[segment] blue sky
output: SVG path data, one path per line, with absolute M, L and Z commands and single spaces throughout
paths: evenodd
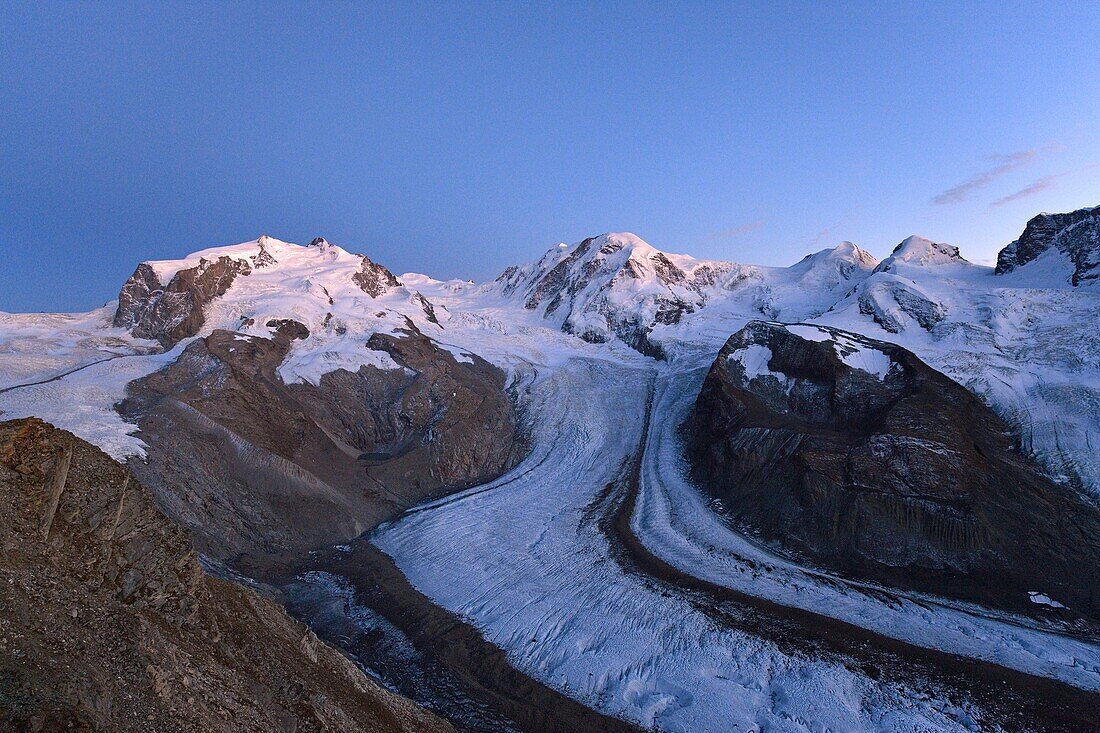
M 101 3 L 3 3 L 0 49 L 0 310 L 86 310 L 112 298 L 137 262 L 270 235 L 302 243 L 317 235 L 385 263 L 394 270 L 487 280 L 511 263 L 530 261 L 551 245 L 606 231 L 633 231 L 661 249 L 762 264 L 786 264 L 846 238 L 881 256 L 911 232 L 958 245 L 972 261 L 990 261 L 1034 213 L 1100 205 L 1100 7 L 1093 3 L 759 3 L 758 7 L 712 3 L 315 3 L 125 4 Z

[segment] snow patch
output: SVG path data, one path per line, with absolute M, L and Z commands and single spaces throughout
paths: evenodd
M 802 324 L 784 326 L 787 330 L 805 340 L 816 342 L 832 341 L 834 338 L 833 334 L 826 329 L 817 326 Z
M 772 376 L 784 380 L 787 376 L 771 371 L 768 365 L 773 355 L 769 347 L 756 344 L 750 344 L 732 353 L 727 357 L 727 361 L 738 362 L 741 366 L 746 380 L 750 381 L 755 378 L 763 376 Z
M 844 363 L 853 368 L 861 370 L 874 376 L 880 380 L 885 379 L 893 365 L 891 357 L 881 350 L 851 338 L 837 334 L 835 348 L 837 355 Z
M 1060 609 L 1065 609 L 1066 606 L 1044 594 L 1036 591 L 1029 591 L 1028 594 L 1032 603 L 1038 604 Z
M 341 369 L 356 373 L 364 365 L 386 371 L 404 369 L 387 352 L 369 349 L 365 344 L 355 342 L 350 339 L 338 340 L 325 349 L 314 349 L 298 347 L 298 343 L 278 369 L 278 376 L 287 384 L 307 382 L 319 387 L 322 375 Z

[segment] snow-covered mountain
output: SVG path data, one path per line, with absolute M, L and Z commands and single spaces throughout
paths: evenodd
M 714 354 L 729 335 L 754 318 L 792 322 L 814 320 L 901 344 L 982 396 L 1019 432 L 1023 443 L 1055 476 L 1095 492 L 1100 491 L 1100 461 L 1089 447 L 1100 428 L 1099 336 L 1086 325 L 1094 322 L 1098 297 L 1089 269 L 1100 256 L 1096 239 L 1100 207 L 1061 215 L 1039 215 L 1002 253 L 997 270 L 967 262 L 955 247 L 915 236 L 904 239 L 882 263 L 849 242 L 811 254 L 787 268 L 757 266 L 665 253 L 629 233 L 608 234 L 554 247 L 529 265 L 508 268 L 496 281 L 481 286 L 462 281 L 441 282 L 416 273 L 395 277 L 386 267 L 317 238 L 304 247 L 265 236 L 251 242 L 202 250 L 179 260 L 142 263 L 123 287 L 108 330 L 89 314 L 80 332 L 43 330 L 44 316 L 4 316 L 9 370 L 23 375 L 34 347 L 19 334 L 35 333 L 40 344 L 51 342 L 48 377 L 113 352 L 149 351 L 204 334 L 220 329 L 269 338 L 284 320 L 299 322 L 309 337 L 294 340 L 278 375 L 286 381 L 318 383 L 322 375 L 337 369 L 397 368 L 385 353 L 366 347 L 373 333 L 397 334 L 410 325 L 462 359 L 463 348 L 485 355 L 485 328 L 514 335 L 522 328 L 551 328 L 593 344 L 618 343 L 664 360 Z M 111 441 L 125 452 L 139 448 L 107 405 L 96 410 L 124 433 Z M 1051 278 L 1052 266 L 1073 260 L 1079 269 Z M 124 382 L 111 393 L 121 400 Z
M 385 355 L 362 347 L 371 334 L 406 328 L 409 322 L 431 334 L 441 331 L 431 303 L 418 292 L 405 287 L 388 269 L 359 254 L 353 254 L 318 237 L 305 246 L 284 242 L 265 235 L 246 243 L 202 250 L 179 260 L 142 262 L 121 290 L 112 325 L 128 330 L 134 337 L 157 340 L 169 348 L 185 338 L 220 329 L 269 338 L 286 319 L 303 324 L 307 338 L 298 340 L 279 372 L 285 381 L 318 381 L 322 374 L 341 368 L 356 370 L 361 365 L 396 368 Z
M 302 246 L 267 237 L 138 266 L 113 305 L 82 315 L 0 314 L 0 418 L 39 416 L 122 458 L 219 561 L 247 552 L 298 553 L 318 543 L 351 543 L 364 529 L 418 592 L 507 653 L 507 663 L 575 705 L 662 730 L 703 731 L 768 726 L 887 731 L 904 719 L 912 730 L 993 729 L 1035 702 L 1023 685 L 1008 695 L 983 693 L 985 675 L 955 666 L 959 657 L 1057 681 L 1075 694 L 1100 690 L 1100 650 L 1053 588 L 1009 587 L 1012 603 L 988 609 L 952 599 L 996 597 L 979 594 L 928 595 L 831 573 L 735 531 L 691 481 L 681 430 L 723 345 L 750 322 L 798 323 L 853 343 L 894 343 L 976 395 L 1007 423 L 988 439 L 1037 461 L 1049 484 L 1091 506 L 1100 496 L 1100 292 L 1096 288 L 1098 209 L 1037 217 L 1002 253 L 996 270 L 966 261 L 955 247 L 914 236 L 901 241 L 882 262 L 847 241 L 786 267 L 764 267 L 665 253 L 629 233 L 605 234 L 555 248 L 485 284 L 402 273 L 319 239 Z M 897 525 L 940 542 L 940 521 L 955 510 L 911 511 L 906 497 L 889 505 Z M 835 635 L 836 620 L 873 636 L 830 637 L 840 654 L 792 635 L 792 627 Z M 931 660 L 875 650 L 874 634 L 923 648 Z M 699 599 L 712 592 L 723 610 L 730 590 L 751 612 L 713 613 Z M 889 482 L 898 465 L 870 450 L 874 481 Z M 805 378 L 799 351 L 783 365 L 793 384 Z M 760 375 L 777 372 L 769 358 L 742 362 Z M 981 450 L 966 448 L 966 469 L 980 475 Z M 923 393 L 932 401 L 962 392 L 932 388 Z M 753 453 L 756 424 L 737 443 Z M 795 615 L 768 627 L 777 606 Z M 1045 547 L 1060 540 L 1047 533 L 1029 540 Z M 369 610 L 345 622 L 375 624 Z M 322 573 L 311 587 L 340 587 Z M 815 454 L 823 472 L 840 464 Z M 874 359 L 855 368 L 877 374 Z M 881 685 L 883 667 L 898 684 Z
M 548 324 L 596 343 L 616 338 L 646 354 L 674 360 L 679 356 L 715 353 L 727 336 L 753 318 L 790 322 L 814 320 L 903 345 L 981 396 L 1018 431 L 1021 443 L 1059 479 L 1100 495 L 1100 461 L 1091 447 L 1100 433 L 1100 369 L 1100 332 L 1089 326 L 1100 312 L 1100 298 L 1088 279 L 1051 278 L 1049 259 L 1064 263 L 1063 248 L 1072 240 L 1074 256 L 1083 261 L 1100 259 L 1094 238 L 1100 207 L 1044 219 L 1077 223 L 1059 228 L 1048 253 L 1004 272 L 968 262 L 954 246 L 913 235 L 905 239 L 881 262 L 849 242 L 814 253 L 786 269 L 697 259 L 661 252 L 631 234 L 611 234 L 553 248 L 535 263 L 506 270 L 494 285 L 499 293 L 543 317 Z M 1035 218 L 1019 241 L 1034 241 Z
M 801 316 L 818 310 L 872 271 L 878 262 L 870 255 L 849 242 L 808 255 L 790 268 L 773 268 L 694 258 L 686 255 L 661 252 L 631 233 L 609 233 L 570 245 L 558 244 L 529 266 L 508 268 L 496 281 L 500 292 L 565 331 L 597 344 L 616 338 L 646 354 L 664 356 L 660 340 L 650 336 L 692 320 L 690 316 L 713 304 L 730 300 L 749 301 L 750 308 L 769 317 L 781 317 L 780 311 L 798 310 Z
M 513 297 L 527 309 L 534 311 L 566 332 L 593 343 L 602 343 L 616 337 L 645 353 L 654 353 L 647 334 L 657 324 L 676 324 L 705 305 L 709 296 L 729 283 L 747 277 L 750 269 L 724 262 L 700 261 L 685 255 L 672 255 L 659 251 L 631 233 L 610 233 L 586 239 L 571 246 L 561 244 L 552 248 L 536 262 L 523 268 L 510 267 L 497 280 L 502 294 Z

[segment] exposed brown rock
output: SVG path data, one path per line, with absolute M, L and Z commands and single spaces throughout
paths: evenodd
M 373 298 L 381 296 L 391 288 L 401 286 L 401 282 L 384 266 L 374 262 L 364 255 L 359 255 L 362 259 L 360 270 L 352 275 L 352 280 L 365 292 Z
M 450 726 L 366 678 L 349 660 L 320 642 L 272 602 L 243 587 L 205 575 L 185 533 L 160 513 L 149 493 L 118 464 L 93 446 L 36 419 L 0 422 L 0 609 L 0 729 L 22 731 L 190 731 L 208 733 L 247 731 L 447 731 Z M 51 499 L 48 485 L 64 454 L 72 456 L 49 539 L 42 540 L 38 524 Z
M 806 340 L 778 325 L 754 321 L 728 340 L 707 376 L 689 424 L 697 479 L 724 501 L 729 513 L 767 539 L 826 566 L 881 582 L 985 602 L 1019 611 L 1057 613 L 1029 602 L 1028 591 L 1041 591 L 1069 606 L 1062 616 L 1096 622 L 1100 617 L 1100 511 L 1069 488 L 1053 483 L 1013 447 L 1008 426 L 974 395 L 899 346 L 833 330 L 852 342 L 888 354 L 893 365 L 883 379 L 841 361 L 832 342 Z M 780 376 L 747 374 L 736 355 L 751 345 L 771 350 L 767 369 Z
M 266 322 L 266 326 L 274 330 L 276 337 L 280 337 L 289 340 L 307 339 L 311 333 L 305 324 L 292 319 L 272 319 Z
M 166 286 L 161 284 L 153 268 L 147 263 L 141 263 L 120 291 L 118 306 L 113 321 L 114 326 L 128 329 L 137 337 L 157 340 L 167 347 L 198 333 L 205 321 L 204 305 L 225 293 L 238 275 L 248 275 L 252 269 L 248 261 L 222 256 L 212 262 L 203 258 L 195 267 L 180 269 Z
M 326 373 L 317 385 L 306 383 L 284 384 L 276 372 L 291 347 L 286 325 L 274 339 L 243 338 L 220 330 L 189 345 L 176 363 L 129 386 L 129 398 L 119 407 L 126 417 L 137 422 L 150 449 L 146 460 L 131 462 L 136 475 L 157 491 L 169 514 L 191 528 L 200 549 L 225 560 L 241 553 L 277 555 L 345 541 L 422 500 L 489 480 L 511 467 L 519 455 L 514 407 L 506 392 L 504 372 L 477 357 L 463 363 L 412 328 L 399 336 L 376 334 L 365 347 L 385 351 L 404 369 L 382 370 L 372 367 Z

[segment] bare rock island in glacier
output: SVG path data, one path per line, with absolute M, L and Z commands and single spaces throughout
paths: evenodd
M 731 516 L 758 532 L 762 538 L 813 562 L 857 577 L 1022 611 L 1036 610 L 1027 593 L 1040 587 L 1094 623 L 1100 616 L 1100 510 L 1070 489 L 1055 484 L 1019 453 L 1008 426 L 971 393 L 902 347 L 833 328 L 753 321 L 731 337 L 719 353 L 701 389 L 689 425 L 691 451 L 699 483 L 719 496 Z

